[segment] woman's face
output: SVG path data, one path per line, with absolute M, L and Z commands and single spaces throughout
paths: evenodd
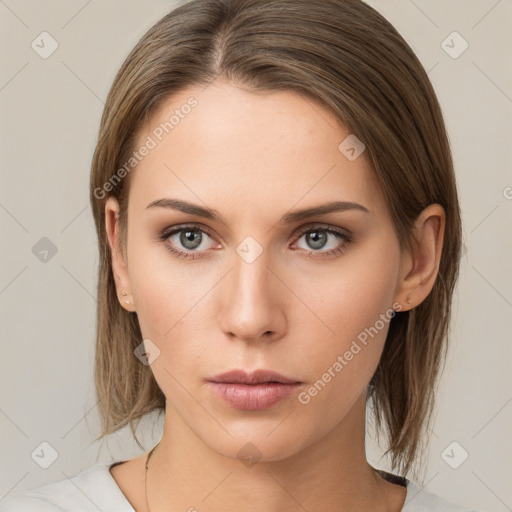
M 288 457 L 317 442 L 349 420 L 354 405 L 364 403 L 364 394 L 381 356 L 393 308 L 396 304 L 402 256 L 384 198 L 372 173 L 367 153 L 347 136 L 351 134 L 329 111 L 291 91 L 254 94 L 220 81 L 206 87 L 190 87 L 163 104 L 140 134 L 141 161 L 132 173 L 129 201 L 126 268 L 116 262 L 115 269 L 127 291 L 131 293 L 156 380 L 167 399 L 167 414 L 217 452 L 233 458 L 250 441 L 264 460 L 276 460 Z M 277 402 L 236 398 L 230 403 L 219 396 L 209 379 L 231 369 L 275 371 L 300 384 L 286 389 L 292 392 Z M 338 202 L 359 204 L 301 219 L 297 212 Z M 185 212 L 164 205 L 169 200 L 193 204 L 196 212 Z M 198 214 L 202 209 L 215 211 L 215 217 Z M 269 385 L 266 393 L 279 393 Z M 111 199 L 106 207 L 116 206 Z

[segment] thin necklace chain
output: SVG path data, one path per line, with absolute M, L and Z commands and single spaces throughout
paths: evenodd
M 147 485 L 147 481 L 148 467 L 149 461 L 155 449 L 158 445 L 158 443 L 148 454 L 145 465 L 145 496 L 146 506 L 147 512 L 151 512 L 149 506 L 148 502 Z

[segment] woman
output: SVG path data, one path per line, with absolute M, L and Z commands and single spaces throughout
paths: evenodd
M 406 42 L 382 16 L 360 0 L 192 0 L 161 19 L 138 43 L 122 66 L 107 97 L 91 171 L 91 204 L 97 230 L 100 254 L 96 365 L 96 385 L 103 426 L 101 438 L 129 424 L 131 430 L 145 414 L 157 410 L 165 413 L 163 439 L 150 451 L 130 460 L 97 465 L 73 478 L 2 500 L 0 510 L 119 510 L 149 512 L 255 510 L 319 511 L 328 510 L 386 511 L 467 510 L 423 490 L 405 475 L 417 471 L 426 443 L 436 381 L 444 356 L 461 246 L 461 221 L 451 154 L 440 107 L 426 73 Z M 370 466 L 365 455 L 366 406 L 371 405 L 378 429 L 387 432 L 393 474 Z

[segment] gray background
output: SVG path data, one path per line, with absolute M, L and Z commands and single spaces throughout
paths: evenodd
M 88 199 L 89 168 L 103 104 L 114 75 L 132 46 L 152 24 L 177 4 L 170 1 L 0 1 L 0 147 L 1 153 L 0 212 L 1 237 L 0 300 L 2 343 L 0 407 L 0 496 L 70 477 L 95 463 L 132 458 L 141 452 L 126 429 L 103 443 L 91 443 L 99 429 L 92 380 L 95 311 L 96 239 Z M 423 483 L 429 491 L 485 512 L 512 510 L 512 445 L 510 438 L 512 419 L 511 344 L 512 274 L 510 269 L 512 193 L 511 152 L 512 76 L 510 62 L 512 7 L 510 0 L 441 1 L 374 0 L 370 2 L 401 32 L 427 69 L 443 108 L 452 146 L 463 214 L 465 253 L 454 304 L 453 337 L 445 372 L 440 382 L 435 424 Z M 45 30 L 60 46 L 45 60 L 30 45 Z M 162 426 L 150 417 L 139 430 L 146 450 L 159 440 Z M 372 464 L 386 469 L 387 461 L 368 435 L 368 456 Z M 48 442 L 59 455 L 47 470 L 41 467 L 53 451 L 42 442 Z M 56 254 L 40 252 L 50 246 L 46 236 L 56 248 Z M 458 56 L 466 40 L 470 47 Z M 470 455 L 463 463 L 464 450 Z

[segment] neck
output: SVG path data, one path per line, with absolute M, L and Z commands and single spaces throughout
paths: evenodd
M 254 511 L 275 512 L 285 510 L 304 510 L 383 511 L 394 510 L 390 503 L 389 483 L 383 481 L 367 463 L 365 451 L 365 398 L 363 394 L 337 428 L 323 436 L 321 440 L 283 458 L 261 453 L 254 445 L 238 442 L 235 452 L 240 453 L 240 445 L 248 457 L 227 456 L 216 451 L 202 441 L 183 421 L 169 403 L 166 408 L 164 433 L 150 460 L 147 482 L 147 493 L 151 512 L 182 510 L 222 510 L 227 511 L 245 509 L 250 505 Z

